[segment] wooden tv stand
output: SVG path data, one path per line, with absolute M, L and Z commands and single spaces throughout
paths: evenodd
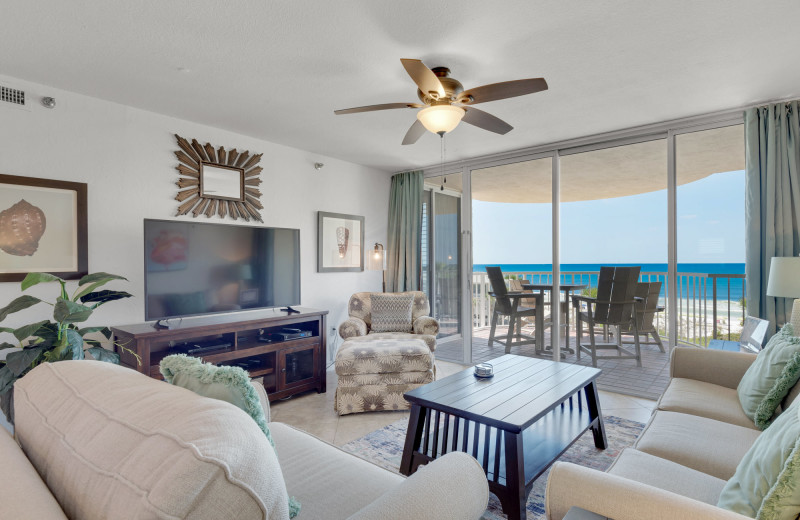
M 314 389 L 319 393 L 326 392 L 326 318 L 328 311 L 298 307 L 299 313 L 293 314 L 278 310 L 245 311 L 236 313 L 169 321 L 177 324 L 168 329 L 156 329 L 152 323 L 142 323 L 111 328 L 115 342 L 137 353 L 141 358 L 141 365 L 133 355 L 116 346 L 123 365 L 158 379 L 163 379 L 159 370 L 159 363 L 166 356 L 197 344 L 231 344 L 227 348 L 206 353 L 193 354 L 207 362 L 219 365 L 233 365 L 246 362 L 251 364 L 245 367 L 253 378 L 261 378 L 271 401 Z M 286 327 L 312 332 L 310 336 L 296 339 L 277 340 L 271 335 Z

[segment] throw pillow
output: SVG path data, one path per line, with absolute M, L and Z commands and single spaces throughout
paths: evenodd
M 371 332 L 401 332 L 408 333 L 412 332 L 412 314 L 414 299 L 413 294 L 407 293 L 399 293 L 393 294 L 373 293 L 371 296 Z
M 231 403 L 244 411 L 253 419 L 266 436 L 274 449 L 275 445 L 266 422 L 266 417 L 256 390 L 252 384 L 248 373 L 243 368 L 232 366 L 218 366 L 208 363 L 204 363 L 201 359 L 181 354 L 166 356 L 160 363 L 160 372 L 168 383 L 185 388 L 205 397 L 213 398 Z M 294 518 L 300 511 L 300 504 L 294 497 L 290 497 L 289 502 L 290 518 Z
M 800 486 L 795 485 L 800 474 L 800 404 L 796 402 L 783 412 L 765 432 L 760 435 L 738 465 L 734 475 L 724 487 L 718 502 L 719 507 L 761 520 L 784 520 L 795 519 L 800 513 Z
M 768 427 L 779 405 L 800 377 L 800 338 L 794 336 L 791 324 L 787 324 L 769 340 L 765 348 L 757 355 L 756 359 L 743 376 L 737 388 L 737 393 L 744 412 L 762 431 Z

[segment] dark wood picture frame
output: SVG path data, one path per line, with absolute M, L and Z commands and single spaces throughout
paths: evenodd
M 83 183 L 0 174 L 0 184 L 6 184 L 38 188 L 72 191 L 76 193 L 75 201 L 76 207 L 76 217 L 73 223 L 77 235 L 76 241 L 77 271 L 46 271 L 63 279 L 79 279 L 88 273 L 88 243 L 87 184 Z M 0 273 L 0 282 L 13 282 L 23 280 L 29 271 L 20 270 L 19 272 Z M 6 254 L 0 250 L 0 265 L 2 265 L 2 255 Z M 9 208 L 0 208 L 1 213 Z
M 317 246 L 317 272 L 323 273 L 334 272 L 359 272 L 364 271 L 364 241 L 365 237 L 364 230 L 365 217 L 362 216 L 318 211 Z M 331 253 L 331 248 L 326 247 L 326 243 L 330 244 L 331 233 L 335 234 L 338 230 L 332 229 L 325 225 L 325 219 L 338 219 L 358 223 L 360 229 L 358 235 L 358 254 L 359 262 L 356 266 L 354 262 L 348 265 L 336 266 L 326 260 L 326 253 Z M 344 250 L 346 255 L 348 247 L 353 244 L 348 244 L 349 240 L 338 245 L 340 251 Z M 327 234 L 328 241 L 325 240 Z

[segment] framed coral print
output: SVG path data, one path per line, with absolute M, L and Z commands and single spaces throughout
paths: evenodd
M 364 270 L 364 217 L 360 216 L 318 211 L 318 272 L 356 272 Z
M 87 184 L 54 180 L 5 175 L 0 175 L 0 282 L 21 281 L 29 272 L 48 272 L 65 279 L 77 279 L 88 273 L 87 204 Z

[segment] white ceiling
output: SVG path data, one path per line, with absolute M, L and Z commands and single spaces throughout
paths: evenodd
M 402 68 L 399 58 L 420 58 L 429 66 L 447 65 L 465 87 L 528 77 L 545 77 L 551 88 L 544 93 L 478 105 L 516 127 L 504 137 L 463 124 L 446 137 L 447 160 L 455 160 L 800 95 L 800 68 L 793 57 L 800 45 L 800 34 L 789 21 L 800 19 L 800 3 L 796 0 L 668 0 L 484 1 L 283 0 L 279 1 L 159 0 L 99 0 L 80 2 L 57 0 L 4 0 L 0 17 L 0 73 L 246 134 L 274 142 L 392 171 L 439 162 L 439 137 L 426 133 L 415 146 L 399 145 L 416 114 L 411 109 L 336 116 L 332 110 L 376 103 L 416 101 L 416 87 Z

